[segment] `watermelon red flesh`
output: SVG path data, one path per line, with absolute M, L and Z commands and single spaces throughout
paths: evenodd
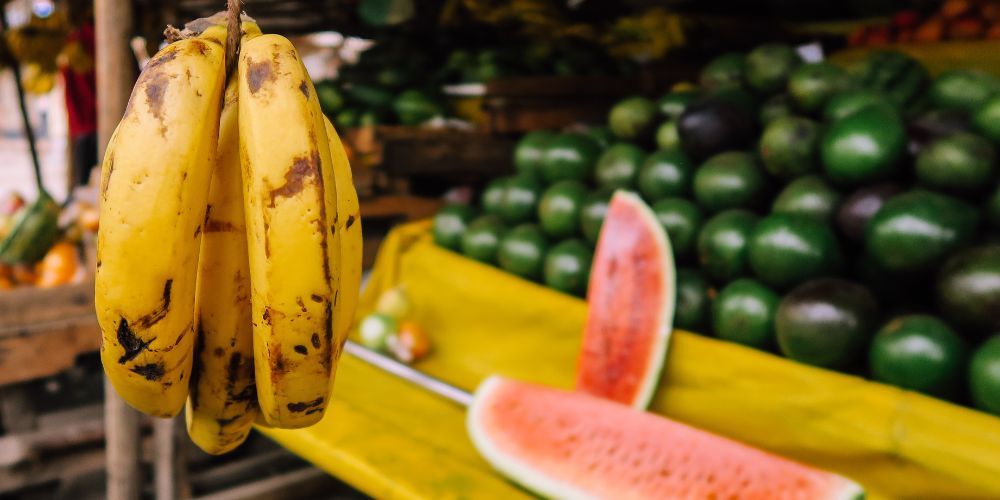
M 498 471 L 535 492 L 551 498 L 678 499 L 795 499 L 810 500 L 863 498 L 863 490 L 855 483 L 838 475 L 818 470 L 668 419 L 578 392 L 568 392 L 492 376 L 481 384 L 469 409 L 467 426 L 475 447 Z
M 613 197 L 601 230 L 592 266 L 588 295 L 588 315 L 577 367 L 577 390 L 642 409 L 647 407 L 656 387 L 666 354 L 672 326 L 675 297 L 675 269 L 668 237 L 650 208 L 636 195 L 619 190 Z

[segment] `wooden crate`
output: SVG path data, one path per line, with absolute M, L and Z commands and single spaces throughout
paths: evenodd
M 52 375 L 72 366 L 76 357 L 81 354 L 99 350 L 101 337 L 94 309 L 94 280 L 90 279 L 81 283 L 46 289 L 24 287 L 0 292 L 0 386 Z
M 575 76 L 534 76 L 497 79 L 482 85 L 460 86 L 456 88 L 457 95 L 451 95 L 452 107 L 465 113 L 484 132 L 494 134 L 514 134 L 540 129 L 558 129 L 577 123 L 604 123 L 607 111 L 617 100 L 627 95 L 642 93 L 644 85 L 642 77 Z M 476 105 L 480 108 L 477 114 Z

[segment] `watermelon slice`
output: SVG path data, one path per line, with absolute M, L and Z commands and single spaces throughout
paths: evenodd
M 614 194 L 601 230 L 592 266 L 587 300 L 588 314 L 577 369 L 577 390 L 641 409 L 647 408 L 655 389 L 663 366 L 672 329 L 675 300 L 675 269 L 670 242 L 664 229 L 648 206 L 635 194 L 619 191 Z
M 468 430 L 475 447 L 498 471 L 535 492 L 551 498 L 678 499 L 734 498 L 745 499 L 861 499 L 865 494 L 859 485 L 838 475 L 818 470 L 668 419 L 578 392 L 569 392 L 491 376 L 479 386 L 466 417 Z

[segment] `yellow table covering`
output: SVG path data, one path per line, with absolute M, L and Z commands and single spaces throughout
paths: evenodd
M 873 498 L 1000 498 L 1000 418 L 855 377 L 809 367 L 779 357 L 679 330 L 674 334 L 665 371 L 651 411 L 805 462 L 841 473 L 867 486 Z M 487 375 L 494 373 L 566 388 L 571 386 L 586 307 L 585 303 L 434 246 L 426 221 L 397 228 L 384 243 L 358 313 L 370 311 L 381 291 L 400 283 L 407 285 L 414 307 L 414 319 L 426 328 L 434 341 L 434 353 L 417 368 L 470 391 Z M 331 406 L 322 422 L 306 430 L 260 430 L 310 462 L 377 498 L 521 498 L 529 495 L 497 474 L 477 454 L 465 434 L 463 409 L 346 355 L 340 363 Z

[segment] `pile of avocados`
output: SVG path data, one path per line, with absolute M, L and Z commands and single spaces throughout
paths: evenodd
M 444 208 L 433 221 L 437 244 L 570 294 L 585 295 L 591 253 L 613 190 L 636 190 L 651 207 L 670 237 L 678 266 L 675 326 L 781 355 L 806 364 L 863 376 L 1000 415 L 1000 191 L 996 149 L 1000 142 L 1000 81 L 976 70 L 951 71 L 933 77 L 921 63 L 899 52 L 875 52 L 859 67 L 843 68 L 827 62 L 805 63 L 791 47 L 768 43 L 749 52 L 720 55 L 704 68 L 697 85 L 680 84 L 657 100 L 629 96 L 610 109 L 608 124 L 585 132 L 533 131 L 522 138 L 515 151 L 516 175 L 496 180 L 482 192 L 478 208 L 455 205 Z
M 509 43 L 495 47 L 486 46 L 477 50 L 427 48 L 424 40 L 401 36 L 385 37 L 371 48 L 363 52 L 356 64 L 342 66 L 337 78 L 316 83 L 316 91 L 324 112 L 339 129 L 387 124 L 418 125 L 446 112 L 441 88 L 444 84 L 483 83 L 503 77 L 537 75 L 569 76 L 578 75 L 625 75 L 635 72 L 633 64 L 612 59 L 599 44 L 580 41 Z M 427 50 L 413 51 L 418 46 Z

